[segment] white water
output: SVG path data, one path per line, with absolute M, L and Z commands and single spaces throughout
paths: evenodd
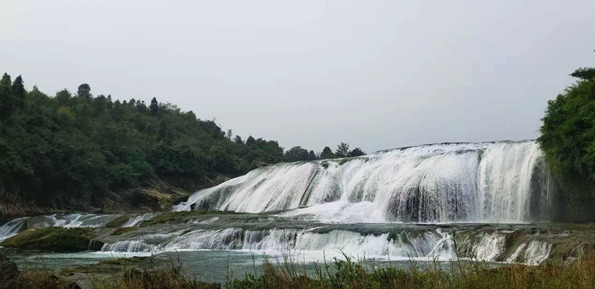
M 524 256 L 525 263 L 529 265 L 538 265 L 548 258 L 552 248 L 552 245 L 546 242 L 540 241 L 535 241 L 535 240 L 528 243 Z
M 173 234 L 158 234 L 135 240 L 120 241 L 110 244 L 105 244 L 101 251 L 106 252 L 137 254 L 153 254 L 165 252 L 211 250 L 246 251 L 251 252 L 257 255 L 264 254 L 273 256 L 288 255 L 296 257 L 306 262 L 319 262 L 326 258 L 342 258 L 343 254 L 357 259 L 398 260 L 430 260 L 448 261 L 457 259 L 452 233 L 444 232 L 440 229 L 433 229 L 421 232 L 415 232 L 403 231 L 392 236 L 388 233 L 375 235 L 342 230 L 332 230 L 328 232 L 320 233 L 310 230 L 276 229 L 257 231 L 244 230 L 236 228 L 228 228 L 217 230 L 198 230 L 187 232 L 180 232 Z M 485 261 L 494 261 L 506 251 L 504 244 L 504 235 L 495 232 L 491 234 L 481 234 L 477 242 L 467 244 L 471 249 L 464 258 Z
M 142 214 L 135 217 L 130 218 L 122 227 L 135 227 L 140 226 L 140 224 L 144 221 L 149 220 L 153 218 L 158 214 L 154 213 L 145 213 L 147 214 Z
M 0 242 L 17 234 L 26 229 L 52 227 L 63 227 L 67 228 L 84 227 L 101 227 L 106 225 L 110 221 L 119 216 L 117 215 L 101 215 L 81 213 L 72 213 L 63 215 L 55 214 L 42 216 L 28 217 L 24 217 L 11 220 L 0 227 Z
M 34 223 L 30 226 L 31 228 L 46 227 L 63 227 L 67 228 L 86 227 L 101 227 L 106 225 L 110 221 L 119 216 L 117 215 L 101 215 L 82 213 L 73 213 L 71 214 L 62 215 L 60 214 L 56 214 L 43 216 L 43 219 L 39 221 Z
M 281 215 L 301 216 L 305 219 L 341 223 L 366 222 L 423 222 L 427 223 L 466 222 L 514 223 L 541 220 L 548 207 L 547 177 L 543 171 L 542 153 L 534 141 L 514 142 L 448 144 L 427 145 L 389 151 L 351 159 L 280 164 L 254 170 L 246 175 L 231 180 L 212 188 L 202 190 L 194 194 L 185 202 L 175 206 L 174 210 L 202 209 L 256 213 L 260 212 L 292 210 Z
M 12 220 L 1 226 L 0 227 L 0 242 L 1 242 L 19 233 L 25 225 L 27 218 L 28 217 L 23 217 L 25 218 L 20 218 Z
M 450 144 L 427 145 L 376 153 L 368 156 L 347 159 L 279 164 L 255 170 L 217 186 L 194 193 L 187 201 L 175 206 L 173 210 L 211 210 L 259 213 L 270 212 L 301 224 L 310 224 L 310 229 L 239 229 L 240 223 L 227 222 L 225 218 L 214 217 L 186 223 L 184 228 L 174 233 L 135 235 L 103 246 L 102 251 L 123 253 L 142 254 L 192 250 L 232 250 L 279 255 L 288 254 L 301 256 L 306 261 L 323 261 L 322 258 L 342 257 L 342 253 L 358 258 L 401 260 L 453 260 L 456 256 L 452 232 L 431 226 L 420 230 L 392 232 L 394 223 L 374 233 L 359 233 L 378 224 L 358 224 L 353 226 L 364 230 L 352 230 L 352 225 L 338 225 L 328 230 L 319 230 L 324 224 L 383 223 L 389 222 L 442 223 L 459 222 L 514 223 L 544 220 L 549 208 L 548 178 L 543 163 L 542 153 L 534 141 L 516 142 Z M 538 265 L 550 255 L 551 244 L 535 241 L 519 245 L 509 257 L 505 256 L 505 233 L 496 231 L 491 233 L 480 232 L 470 235 L 459 245 L 465 248 L 463 258 L 487 261 L 503 260 Z M 31 226 L 99 227 L 114 219 L 117 215 L 70 214 L 46 216 Z M 156 214 L 143 214 L 131 218 L 122 226 L 132 227 L 152 218 Z M 7 224 L 6 228 L 16 228 L 16 224 Z M 276 217 L 268 215 L 272 223 Z
M 505 237 L 497 232 L 490 234 L 485 234 L 477 246 L 475 246 L 475 254 L 474 258 L 481 260 L 495 260 L 505 249 Z
M 515 250 L 506 260 L 507 263 L 513 263 L 518 261 L 518 258 L 520 254 L 526 246 L 526 245 L 527 244 L 523 243 L 515 249 Z

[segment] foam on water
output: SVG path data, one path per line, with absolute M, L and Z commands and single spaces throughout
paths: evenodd
M 79 227 L 101 227 L 106 225 L 110 221 L 118 217 L 118 215 L 101 215 L 82 213 L 74 213 L 70 214 L 55 214 L 42 216 L 24 217 L 11 220 L 0 227 L 0 242 L 19 233 L 24 230 L 37 228 L 56 227 L 74 228 Z
M 64 215 L 60 214 L 55 214 L 43 216 L 42 220 L 33 224 L 31 227 L 33 228 L 40 227 L 63 227 L 67 228 L 88 227 L 101 227 L 106 225 L 110 221 L 118 217 L 118 215 L 102 215 L 83 213 L 73 213 Z
M 155 213 L 144 213 L 146 214 L 142 214 L 135 217 L 130 218 L 123 226 L 124 227 L 138 227 L 144 221 L 150 220 L 154 218 L 157 214 Z
M 549 192 L 542 154 L 535 141 L 513 142 L 446 144 L 427 145 L 383 152 L 356 158 L 279 164 L 254 170 L 245 175 L 193 194 L 187 201 L 175 206 L 173 210 L 212 210 L 245 212 L 290 211 L 283 214 L 294 216 L 302 215 L 306 218 L 327 222 L 414 222 L 433 223 L 456 222 L 478 222 L 515 223 L 542 220 L 548 209 Z
M 537 265 L 541 264 L 544 260 L 548 258 L 552 248 L 552 245 L 546 242 L 533 240 L 535 241 L 529 242 L 525 251 L 524 255 L 525 263 L 529 265 Z
M 341 257 L 345 255 L 358 259 L 399 260 L 451 261 L 457 258 L 453 234 L 439 228 L 420 231 L 403 231 L 395 233 L 367 234 L 344 230 L 335 230 L 319 232 L 314 229 L 305 230 L 285 229 L 274 229 L 258 231 L 244 230 L 236 227 L 216 230 L 205 230 L 181 231 L 177 233 L 132 240 L 127 240 L 103 245 L 102 252 L 155 254 L 165 252 L 212 250 L 243 251 L 274 256 L 296 256 L 306 262 L 319 262 L 326 258 Z M 481 233 L 475 238 L 464 240 L 462 245 L 471 248 L 460 258 L 484 261 L 497 261 L 505 252 L 505 236 L 501 233 Z M 549 256 L 548 243 L 531 243 L 523 245 L 532 248 L 524 254 L 527 264 L 538 264 Z M 517 257 L 511 257 L 510 262 L 514 262 Z
M 26 223 L 27 217 L 23 217 L 23 218 L 14 219 L 1 226 L 0 227 L 0 242 L 1 242 L 17 234 L 22 230 Z

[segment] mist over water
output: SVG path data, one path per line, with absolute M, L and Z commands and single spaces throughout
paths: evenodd
M 515 223 L 548 220 L 551 191 L 542 153 L 535 141 L 514 142 L 435 144 L 391 150 L 351 159 L 325 160 L 310 162 L 285 163 L 257 169 L 244 176 L 233 179 L 218 186 L 200 191 L 191 196 L 188 201 L 177 205 L 173 210 L 211 210 L 255 213 L 281 211 L 279 215 L 300 217 L 304 219 L 337 223 L 372 222 L 401 222 L 434 223 L 462 222 Z

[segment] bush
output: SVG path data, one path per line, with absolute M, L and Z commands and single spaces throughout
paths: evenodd
M 592 209 L 595 205 L 595 80 L 593 76 L 594 68 L 581 68 L 571 75 L 581 78 L 577 83 L 567 88 L 563 94 L 558 95 L 556 99 L 549 101 L 540 131 L 541 135 L 538 139 L 541 148 L 544 152 L 548 165 L 558 184 L 558 220 L 574 222 L 579 221 L 586 222 L 595 220 L 595 213 Z

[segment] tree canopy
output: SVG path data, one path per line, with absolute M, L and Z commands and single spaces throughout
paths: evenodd
M 114 191 L 140 186 L 150 181 L 162 180 L 193 189 L 190 184 L 200 183 L 222 174 L 231 177 L 238 176 L 263 163 L 275 163 L 285 160 L 283 150 L 277 142 L 257 139 L 249 146 L 240 141 L 231 141 L 215 122 L 197 119 L 193 112 L 184 112 L 172 104 L 160 103 L 154 98 L 148 106 L 141 100 L 112 101 L 111 96 L 100 95 L 93 98 L 89 84 L 79 85 L 76 96 L 65 90 L 60 91 L 51 98 L 35 88 L 27 93 L 20 76 L 13 81 L 7 73 L 0 79 L 0 194 L 18 194 L 21 198 L 46 199 L 57 197 L 69 197 L 78 198 L 108 191 Z
M 141 100 L 113 101 L 111 96 L 100 95 L 93 97 L 90 84 L 81 84 L 74 95 L 67 90 L 61 90 L 52 98 L 35 87 L 30 91 L 26 91 L 23 79 L 19 76 L 12 81 L 11 76 L 5 73 L 0 81 L 0 196 L 17 196 L 23 200 L 86 199 L 110 191 L 115 192 L 144 185 L 150 182 L 163 181 L 191 190 L 197 186 L 221 175 L 235 177 L 259 166 L 287 161 L 317 160 L 316 154 L 298 146 L 292 148 L 286 152 L 276 141 L 249 136 L 245 142 L 238 136 L 232 139 L 232 130 L 225 132 L 212 120 L 199 120 L 192 111 L 184 112 L 172 104 L 159 102 L 154 97 L 148 106 Z
M 576 71 L 572 75 L 581 79 L 575 84 L 568 87 L 564 93 L 558 95 L 556 99 L 548 102 L 546 113 L 542 120 L 543 124 L 540 129 L 541 135 L 538 140 L 552 169 L 563 177 L 579 179 L 595 183 L 595 72 L 595 68 L 582 68 Z

